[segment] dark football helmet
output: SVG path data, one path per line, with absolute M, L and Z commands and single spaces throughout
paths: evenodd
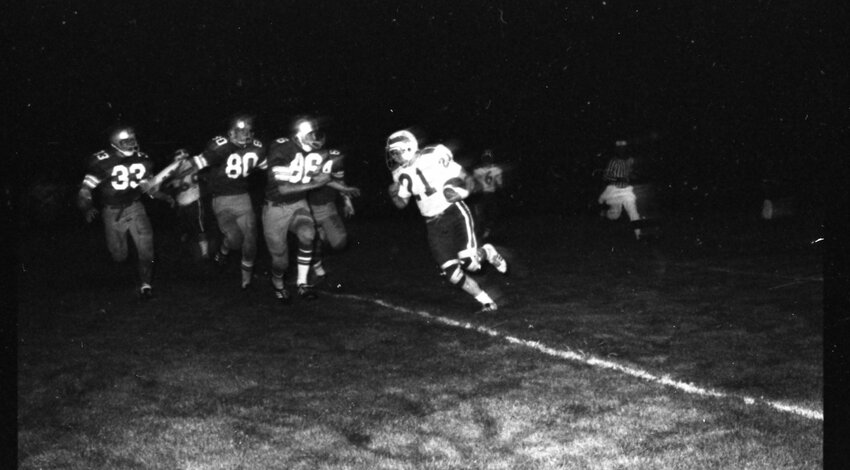
M 491 149 L 485 149 L 481 156 L 481 162 L 486 165 L 490 165 L 494 163 L 494 158 L 493 153 Z
M 294 126 L 294 136 L 299 145 L 305 150 L 318 150 L 324 147 L 325 143 L 325 134 L 319 127 L 318 121 L 309 117 L 306 117 L 297 119 Z
M 124 155 L 129 156 L 138 152 L 139 148 L 134 129 L 128 126 L 122 126 L 114 129 L 110 136 L 110 142 L 113 147 Z
M 254 128 L 253 116 L 242 115 L 234 118 L 230 123 L 228 131 L 228 139 L 233 143 L 241 147 L 244 147 L 251 143 L 254 137 L 253 127 Z

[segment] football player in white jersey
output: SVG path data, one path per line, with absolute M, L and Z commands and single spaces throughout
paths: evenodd
M 463 200 L 468 196 L 472 183 L 470 178 L 459 164 L 453 160 L 452 151 L 440 144 L 419 149 L 417 138 L 406 129 L 390 134 L 386 144 L 387 162 L 392 174 L 393 182 L 389 187 L 389 194 L 395 206 L 400 209 L 405 208 L 412 197 L 416 200 L 418 208 L 426 223 L 429 247 L 444 276 L 451 282 L 475 298 L 481 305 L 481 311 L 488 312 L 497 310 L 497 304 L 465 271 L 474 272 L 481 270 L 481 261 L 485 260 L 502 273 L 507 272 L 507 263 L 491 244 L 479 247 L 476 239 L 473 215 Z

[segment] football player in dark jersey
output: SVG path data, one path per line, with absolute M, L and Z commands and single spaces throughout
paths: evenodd
M 226 136 L 216 136 L 210 141 L 203 152 L 191 159 L 199 171 L 204 170 L 208 171 L 208 188 L 212 196 L 212 208 L 224 238 L 214 258 L 215 262 L 222 266 L 226 264 L 227 258 L 231 250 L 241 250 L 241 286 L 244 291 L 251 285 L 257 249 L 257 223 L 249 192 L 249 174 L 257 170 L 266 168 L 266 150 L 261 142 L 253 137 L 254 121 L 252 116 L 240 115 L 231 120 Z
M 332 179 L 331 172 L 333 164 L 329 151 L 322 149 L 322 140 L 316 120 L 311 118 L 301 118 L 295 122 L 293 138 L 282 137 L 274 141 L 269 149 L 266 195 L 266 201 L 262 213 L 264 235 L 272 260 L 272 281 L 276 299 L 286 303 L 290 301 L 290 295 L 284 284 L 284 276 L 289 266 L 287 232 L 295 233 L 298 241 L 297 264 L 297 293 L 303 298 L 311 300 L 317 297 L 308 279 L 316 233 L 314 222 L 306 196 L 308 191 L 327 185 L 344 194 L 353 194 L 356 190 Z
M 342 217 L 351 218 L 355 213 L 351 197 L 358 197 L 360 193 L 359 189 L 351 186 L 351 192 L 342 193 L 331 186 L 326 185 L 310 191 L 307 197 L 316 226 L 317 234 L 313 255 L 312 272 L 316 280 L 325 279 L 326 273 L 323 264 L 324 244 L 337 251 L 342 250 L 348 245 L 348 234 Z M 326 159 L 331 161 L 330 172 L 332 180 L 345 185 L 344 178 L 344 154 L 335 149 L 327 149 L 326 154 Z M 324 148 L 324 135 L 320 134 L 317 140 L 319 150 Z M 340 215 L 337 203 L 341 199 L 342 205 L 342 216 Z
M 93 192 L 97 190 L 102 208 L 102 216 L 107 247 L 113 259 L 117 262 L 124 262 L 128 256 L 128 233 L 135 245 L 138 257 L 139 294 L 141 299 L 146 300 L 152 298 L 152 279 L 154 258 L 153 229 L 141 199 L 145 187 L 144 183 L 152 174 L 154 163 L 147 155 L 139 150 L 139 146 L 133 127 L 120 125 L 114 128 L 109 137 L 110 146 L 92 155 L 88 161 L 87 170 L 78 194 L 77 205 L 83 212 L 86 221 L 90 223 L 101 213 L 95 206 L 93 200 Z

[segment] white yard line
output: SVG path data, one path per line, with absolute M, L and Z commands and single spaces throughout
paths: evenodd
M 600 368 L 613 370 L 648 381 L 675 388 L 684 392 L 701 396 L 728 399 L 735 399 L 743 401 L 746 405 L 765 405 L 781 411 L 796 414 L 810 419 L 823 420 L 823 411 L 809 409 L 785 403 L 754 397 L 738 395 L 675 380 L 666 375 L 660 377 L 645 370 L 625 365 L 589 354 L 577 352 L 568 348 L 564 349 L 558 349 L 547 346 L 539 342 L 526 340 L 504 333 L 489 327 L 446 317 L 434 315 L 422 310 L 413 310 L 378 299 L 364 296 L 330 293 L 336 297 L 371 303 L 402 313 L 419 316 L 427 320 L 450 326 L 469 330 L 497 338 L 501 338 L 510 343 L 530 348 L 550 356 L 577 362 Z

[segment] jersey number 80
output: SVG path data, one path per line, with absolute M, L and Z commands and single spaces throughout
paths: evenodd
M 255 167 L 259 159 L 258 155 L 253 152 L 248 152 L 243 155 L 240 155 L 236 153 L 231 154 L 226 160 L 225 173 L 230 179 L 235 179 L 247 176 L 251 169 Z

